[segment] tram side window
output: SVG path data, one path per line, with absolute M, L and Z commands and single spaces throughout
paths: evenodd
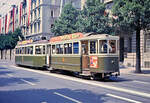
M 116 53 L 116 40 L 111 40 L 110 39 L 109 44 L 112 49 L 108 51 L 110 52 L 108 53 Z
M 55 46 L 56 45 L 52 45 L 52 54 L 55 54 L 56 53 Z
M 30 47 L 29 48 L 29 54 L 33 54 L 33 46 L 32 46 Z
M 21 54 L 21 48 L 19 48 L 19 54 Z
M 23 46 L 22 48 L 22 54 L 26 53 L 25 52 L 25 48 Z
M 65 44 L 64 45 L 64 54 L 72 54 L 72 43 L 67 43 Z
M 80 43 L 77 42 L 73 43 L 73 52 L 74 54 L 78 54 L 79 52 L 79 44 Z
M 17 53 L 18 49 L 16 47 L 15 52 L 15 54 L 18 54 L 18 51 Z
M 43 54 L 45 54 L 45 46 L 43 46 Z
M 35 54 L 42 54 L 42 46 L 35 46 Z
M 56 47 L 56 54 L 63 54 L 63 45 L 61 44 L 57 44 Z
M 97 41 L 90 41 L 90 54 L 96 54 L 97 53 L 96 50 L 96 45 Z
M 30 54 L 30 47 L 27 47 L 27 54 Z
M 107 43 L 107 40 L 100 40 L 99 43 L 99 50 L 100 48 L 99 52 L 102 53 L 109 53 L 107 52 L 112 53 L 116 53 L 116 41 L 114 40 L 109 40 Z
M 25 54 L 29 54 L 27 52 L 28 48 L 26 46 L 25 48 Z
M 107 46 L 108 48 L 107 40 L 100 40 L 99 43 L 99 53 L 107 53 Z

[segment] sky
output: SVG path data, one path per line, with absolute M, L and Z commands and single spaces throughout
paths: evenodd
M 0 0 L 0 15 L 2 15 L 2 16 L 9 12 L 12 7 L 10 6 L 13 5 L 19 5 L 21 1 L 24 1 L 22 0 Z

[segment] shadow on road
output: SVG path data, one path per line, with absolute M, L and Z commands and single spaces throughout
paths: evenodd
M 8 91 L 0 91 L 0 102 L 3 103 L 43 103 L 41 102 L 46 103 L 76 103 L 59 95 L 56 94 L 58 93 L 65 96 L 75 99 L 83 103 L 100 103 L 107 102 L 104 100 L 107 100 L 107 96 L 104 94 L 97 94 L 90 92 L 92 91 L 82 90 L 73 90 L 64 88 L 62 89 L 49 89 L 51 90 L 43 89 L 34 89 L 24 90 Z
M 150 70 L 142 70 L 142 74 L 150 74 Z
M 22 78 L 10 77 L 6 78 L 2 77 L 0 77 L 0 87 L 9 86 L 17 84 L 27 84 L 23 81 L 22 80 L 22 79 L 27 81 L 31 82 L 35 83 L 33 82 L 38 82 L 38 80 L 37 79 L 29 78 Z M 1 102 L 0 101 L 0 103 L 1 103 Z
M 5 67 L 4 67 L 0 67 L 0 69 L 9 69 Z
M 6 75 L 14 72 L 8 71 L 0 71 L 0 75 Z

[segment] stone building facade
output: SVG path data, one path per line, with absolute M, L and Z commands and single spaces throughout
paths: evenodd
M 80 0 L 31 0 L 31 7 L 29 20 L 30 22 L 31 23 L 27 24 L 29 12 L 28 10 L 29 6 L 27 0 L 25 0 L 22 2 L 23 6 L 22 19 L 22 23 L 21 25 L 22 31 L 26 38 L 27 39 L 33 39 L 34 41 L 41 40 L 42 37 L 47 38 L 47 39 L 54 35 L 53 34 L 51 31 L 51 29 L 53 25 L 55 20 L 60 16 L 63 6 L 69 3 L 72 3 L 75 8 L 79 9 L 81 8 L 81 4 Z

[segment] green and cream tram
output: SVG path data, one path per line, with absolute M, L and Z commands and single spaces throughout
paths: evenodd
M 85 33 L 87 34 L 79 33 L 73 33 L 75 34 L 71 34 L 62 36 L 53 37 L 48 41 L 41 41 L 33 43 L 30 41 L 24 41 L 20 43 L 19 44 L 16 48 L 15 62 L 17 65 L 21 65 L 33 67 L 48 67 L 49 71 L 58 70 L 65 70 L 73 72 L 79 75 L 83 75 L 86 76 L 103 78 L 108 76 L 115 75 L 119 75 L 119 60 L 118 62 L 119 53 L 118 46 L 119 42 L 119 37 L 117 36 L 113 36 L 105 34 L 101 34 Z
M 118 47 L 118 43 L 119 37 L 117 36 L 113 36 L 105 34 L 95 34 L 89 33 L 85 34 L 81 33 L 75 33 L 73 34 L 61 36 L 50 38 L 50 42 L 47 46 L 49 58 L 49 64 L 50 70 L 58 69 L 70 71 L 77 73 L 80 75 L 99 77 L 102 78 L 113 75 L 113 74 L 118 75 L 119 75 L 119 63 L 118 58 L 119 54 Z
M 14 49 L 16 49 L 15 52 L 15 61 L 16 65 L 26 66 L 33 67 L 47 67 L 47 58 L 46 49 L 47 49 L 46 47 L 47 41 L 45 41 L 33 43 L 32 42 L 31 40 L 27 40 L 27 41 L 20 42 L 18 46 Z

